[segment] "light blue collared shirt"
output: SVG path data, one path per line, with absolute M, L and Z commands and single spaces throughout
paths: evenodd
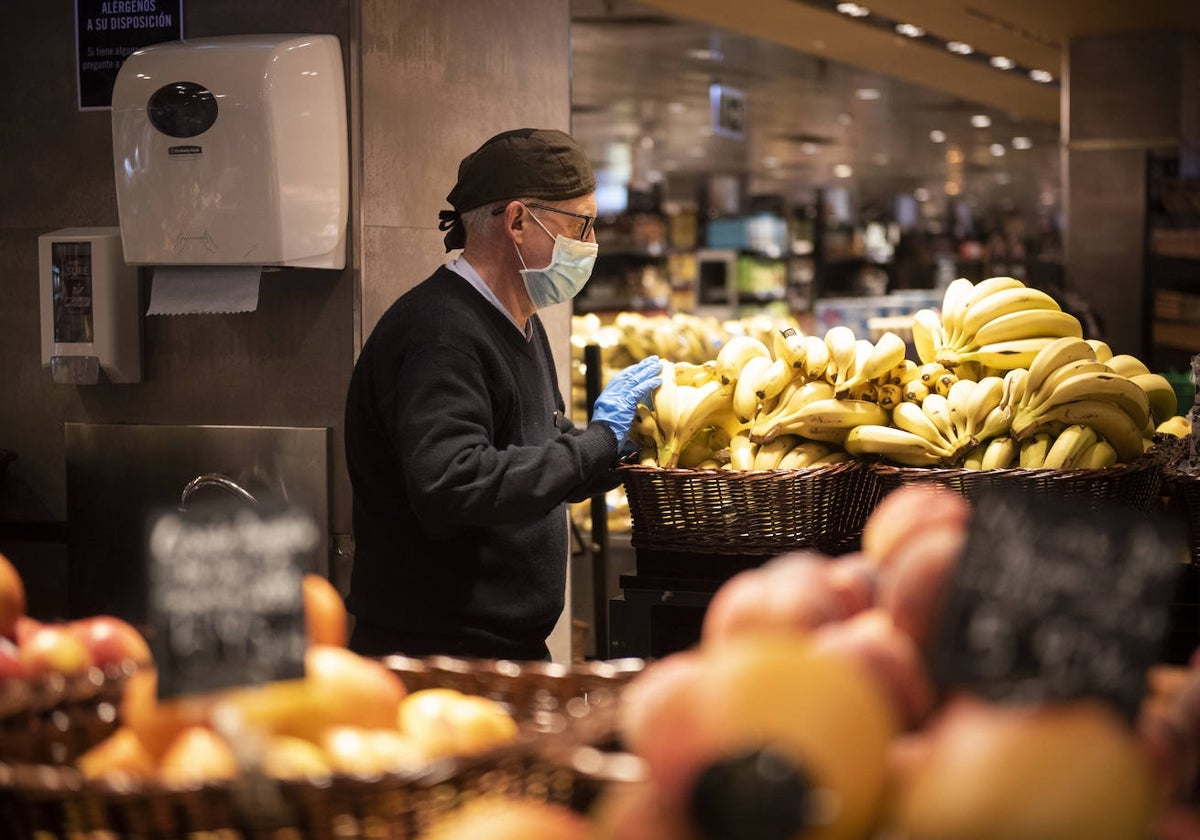
M 524 336 L 527 341 L 532 339 L 532 325 L 528 322 L 523 330 L 510 312 L 504 307 L 490 287 L 464 257 L 460 256 L 448 263 L 447 267 L 468 281 L 479 293 L 502 313 Z

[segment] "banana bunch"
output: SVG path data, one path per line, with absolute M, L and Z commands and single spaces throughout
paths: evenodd
M 1056 434 L 1048 431 L 1037 432 L 1018 445 L 1017 465 L 1023 469 L 1053 469 L 1060 470 L 1083 469 L 1103 469 L 1121 463 L 1116 449 L 1098 433 L 1094 427 L 1083 424 L 1073 424 L 1065 427 Z
M 1017 463 L 1020 452 L 1020 446 L 1009 435 L 1001 435 L 978 445 L 968 453 L 962 465 L 963 469 L 991 470 L 1013 468 Z
M 839 448 L 819 442 L 805 440 L 797 435 L 782 435 L 767 443 L 759 444 L 752 441 L 747 444 L 739 444 L 740 453 L 736 459 L 732 458 L 723 468 L 731 470 L 745 469 L 754 471 L 807 469 L 825 466 L 849 460 L 851 455 Z
M 1142 454 L 1153 429 L 1150 397 L 1147 389 L 1158 386 L 1153 380 L 1145 379 L 1144 384 L 1117 373 L 1108 365 L 1097 360 L 1094 347 L 1081 338 L 1068 336 L 1054 340 L 1035 355 L 1028 368 L 1028 372 L 1013 389 L 1011 395 L 1011 434 L 1020 443 L 1041 433 L 1051 433 L 1080 425 L 1089 427 L 1115 449 L 1119 461 L 1128 462 Z M 1174 414 L 1174 393 L 1171 389 L 1172 407 L 1169 416 Z
M 720 380 L 714 375 L 703 380 L 701 384 L 680 384 L 674 362 L 663 361 L 662 383 L 653 395 L 654 410 L 639 404 L 630 433 L 631 439 L 642 447 L 644 464 L 649 460 L 648 452 L 654 451 L 654 464 L 666 468 L 676 468 L 687 451 L 689 461 L 701 462 L 708 459 L 697 455 L 696 446 L 711 448 L 712 427 L 720 428 L 729 439 L 745 427 L 733 417 L 729 396 L 723 391 Z M 697 367 L 707 375 L 707 367 L 701 365 Z M 698 441 L 700 434 L 706 437 Z M 686 380 L 687 375 L 678 375 Z
M 912 327 L 914 343 L 921 362 L 937 361 L 952 370 L 964 363 L 972 362 L 997 371 L 1029 366 L 1037 352 L 1054 340 L 1065 336 L 1082 337 L 1082 326 L 1075 317 L 1063 311 L 1052 297 L 1011 277 L 992 277 L 975 284 L 964 278 L 953 280 L 945 291 L 940 314 L 928 309 L 915 313 Z

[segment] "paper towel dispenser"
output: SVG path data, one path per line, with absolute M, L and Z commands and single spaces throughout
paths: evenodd
M 133 265 L 221 265 L 294 266 L 339 269 L 344 267 L 349 185 L 346 100 L 341 50 L 335 35 L 243 35 L 192 39 L 149 46 L 128 55 L 117 76 L 112 97 L 112 125 L 117 199 L 125 260 Z

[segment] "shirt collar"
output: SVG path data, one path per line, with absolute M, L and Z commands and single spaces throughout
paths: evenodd
M 459 256 L 446 264 L 448 268 L 469 282 L 477 291 L 506 317 L 524 336 L 527 341 L 531 340 L 533 335 L 532 319 L 527 320 L 526 326 L 523 330 L 513 316 L 503 305 L 490 287 L 464 257 Z

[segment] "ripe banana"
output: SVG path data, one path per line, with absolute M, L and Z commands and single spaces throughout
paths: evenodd
M 753 469 L 754 458 L 758 445 L 751 441 L 747 432 L 740 432 L 731 438 L 729 447 L 730 455 L 729 468 L 733 470 L 744 471 Z
M 921 365 L 916 369 L 916 376 L 920 382 L 930 388 L 933 387 L 938 377 L 942 376 L 949 372 L 945 366 L 938 362 L 929 362 Z
M 1041 405 L 1065 380 L 1084 373 L 1099 373 L 1114 375 L 1112 371 L 1103 364 L 1097 361 L 1084 359 L 1064 365 L 1051 372 L 1043 381 L 1041 385 L 1037 390 L 1024 395 L 1020 402 L 1030 408 L 1035 408 Z
M 886 409 L 893 409 L 903 401 L 904 395 L 901 386 L 897 384 L 885 384 L 879 388 L 876 400 L 879 405 Z
M 1020 449 L 1018 459 L 1019 466 L 1023 469 L 1041 469 L 1052 442 L 1052 435 L 1047 432 L 1040 432 L 1020 444 Z
M 922 363 L 933 362 L 936 357 L 936 350 L 946 342 L 941 317 L 933 309 L 923 309 L 914 313 L 911 328 L 914 346 L 918 357 Z
M 1055 469 L 1070 469 L 1074 468 L 1075 463 L 1085 450 L 1098 440 L 1098 436 L 1092 427 L 1080 424 L 1073 424 L 1063 429 L 1054 440 L 1043 461 L 1042 468 Z
M 1075 316 L 1057 309 L 1032 309 L 1012 312 L 993 319 L 982 325 L 974 335 L 974 342 L 980 346 L 1015 340 L 1048 336 L 1067 336 L 1082 337 L 1082 325 Z
M 1081 454 L 1074 464 L 1075 469 L 1102 469 L 1118 464 L 1118 457 L 1115 449 L 1106 441 L 1102 439 L 1098 439 Z
M 760 400 L 765 402 L 776 398 L 783 390 L 800 372 L 789 364 L 785 358 L 778 357 L 772 361 L 767 369 L 758 379 L 755 393 Z
M 889 413 L 875 403 L 863 400 L 845 399 L 820 399 L 805 404 L 785 427 L 780 428 L 777 433 L 794 433 L 811 440 L 842 445 L 851 429 L 861 425 L 885 425 L 889 419 Z
M 992 439 L 985 444 L 980 469 L 990 470 L 995 469 L 1008 469 L 1016 462 L 1019 454 L 1019 448 L 1016 442 L 1006 434 Z
M 778 469 L 800 469 L 809 467 L 815 462 L 828 456 L 837 451 L 824 444 L 813 441 L 803 441 L 794 445 L 783 457 L 778 465 Z
M 1102 362 L 1106 362 L 1114 356 L 1110 346 L 1104 341 L 1097 339 L 1086 339 L 1087 343 L 1092 347 L 1098 361 Z
M 917 378 L 909 382 L 904 387 L 903 399 L 908 402 L 921 403 L 927 395 L 931 393 L 931 389 Z
M 933 446 L 944 450 L 947 456 L 950 452 L 950 448 L 953 442 L 945 437 L 940 429 L 918 404 L 910 402 L 903 402 L 892 410 L 892 423 L 898 428 L 922 437 Z
M 975 361 L 987 367 L 1006 371 L 1015 368 L 1029 368 L 1038 354 L 1056 339 L 1052 337 L 1038 337 L 983 345 L 974 350 L 956 354 L 954 364 L 969 361 Z
M 963 308 L 966 298 L 974 288 L 974 284 L 966 278 L 957 278 L 949 284 L 944 292 L 941 310 L 941 318 L 943 331 L 946 342 L 954 344 L 960 331 L 963 314 Z
M 830 365 L 831 358 L 829 348 L 824 339 L 818 336 L 806 336 L 803 341 L 804 349 L 804 356 L 803 369 L 806 376 L 809 380 L 819 379 L 825 375 Z
M 962 469 L 977 470 L 982 469 L 982 458 L 985 447 L 984 445 L 977 445 L 968 452 L 961 465 Z
M 987 324 L 997 319 L 1013 313 L 1041 310 L 1060 310 L 1060 306 L 1051 296 L 1039 290 L 1025 286 L 1018 281 L 1018 285 L 997 290 L 971 306 L 970 311 L 964 314 L 961 334 L 957 346 L 966 346 L 971 343 L 980 344 L 985 342 L 979 341 L 972 342 L 972 338 Z M 985 280 L 981 282 L 980 287 L 989 281 Z
M 822 380 L 816 380 L 804 384 L 789 393 L 782 395 L 773 410 L 757 417 L 750 432 L 752 439 L 758 442 L 768 442 L 779 435 L 788 431 L 788 427 L 795 419 L 804 406 L 816 400 L 834 399 L 833 386 Z
M 1132 461 L 1144 452 L 1143 429 L 1135 425 L 1127 413 L 1112 402 L 1090 399 L 1064 403 L 1050 408 L 1038 415 L 1038 422 L 1019 430 L 1014 426 L 1012 432 L 1015 438 L 1023 440 L 1045 429 L 1078 424 L 1088 425 L 1113 446 L 1122 462 Z
M 1072 336 L 1068 336 L 1055 339 L 1044 346 L 1027 365 L 1021 365 L 1030 371 L 1026 380 L 1026 393 L 1036 393 L 1046 378 L 1055 370 L 1070 363 L 1082 360 L 1096 361 L 1094 349 L 1082 339 Z
M 759 356 L 752 356 L 743 365 L 734 383 L 732 402 L 735 415 L 743 422 L 749 423 L 758 412 L 760 383 L 773 363 L 769 357 Z
M 639 404 L 636 409 L 633 423 L 630 429 L 630 438 L 644 452 L 654 452 L 657 456 L 657 451 L 663 440 L 663 436 L 653 412 L 644 404 Z
M 786 327 L 775 332 L 774 355 L 776 359 L 783 359 L 786 364 L 798 371 L 802 369 L 805 358 L 805 343 L 803 334 L 793 327 Z
M 963 379 L 956 379 L 947 390 L 946 397 L 952 424 L 958 437 L 971 436 L 972 430 L 968 403 L 977 383 L 971 380 Z
M 1165 377 L 1154 373 L 1132 375 L 1129 380 L 1138 386 L 1147 395 L 1150 411 L 1156 425 L 1161 423 L 1176 415 L 1178 408 L 1178 398 L 1173 386 Z
M 932 392 L 920 404 L 921 409 L 937 428 L 942 437 L 948 441 L 954 441 L 958 438 L 951 419 L 948 401 L 944 396 Z
M 959 380 L 955 374 L 947 372 L 936 379 L 933 386 L 933 390 L 942 396 L 948 396 L 949 391 L 953 384 Z
M 753 459 L 752 470 L 767 470 L 778 469 L 782 460 L 787 453 L 796 446 L 800 439 L 793 435 L 782 435 L 769 443 L 759 445 Z
M 992 276 L 984 279 L 973 285 L 970 291 L 966 293 L 961 305 L 961 323 L 962 337 L 968 335 L 978 328 L 978 323 L 986 323 L 993 315 L 983 316 L 982 322 L 979 317 L 973 317 L 972 313 L 981 307 L 987 308 L 988 303 L 999 293 L 1006 290 L 1027 288 L 1020 280 L 1009 276 Z
M 967 415 L 967 433 L 978 437 L 984 426 L 990 412 L 1000 404 L 1004 389 L 1004 378 L 996 376 L 986 376 L 978 381 L 968 396 L 965 410 Z
M 824 340 L 829 350 L 830 362 L 835 384 L 839 384 L 846 376 L 854 362 L 856 351 L 856 339 L 853 332 L 847 326 L 833 326 L 826 332 Z M 828 368 L 825 375 L 829 375 Z
M 876 380 L 888 373 L 892 369 L 903 363 L 907 347 L 905 342 L 898 334 L 888 331 L 882 334 L 874 344 L 871 353 L 859 371 L 858 376 L 865 380 Z
M 748 335 L 740 335 L 730 338 L 721 348 L 716 356 L 718 381 L 725 386 L 729 386 L 736 382 L 745 364 L 752 358 L 763 357 L 769 362 L 771 358 L 770 349 L 758 339 Z
M 1141 360 L 1134 356 L 1127 354 L 1121 354 L 1110 357 L 1105 363 L 1110 369 L 1119 374 L 1130 378 L 1136 375 L 1149 373 L 1151 372 L 1148 368 Z
M 1035 418 L 1058 405 L 1083 400 L 1098 400 L 1110 402 L 1126 412 L 1137 428 L 1144 428 L 1150 420 L 1150 407 L 1147 393 L 1133 381 L 1112 373 L 1092 373 L 1078 374 L 1063 381 L 1035 407 L 1019 404 L 1013 418 L 1013 429 L 1018 432 L 1028 424 L 1036 422 Z
M 729 400 L 722 392 L 719 381 L 713 380 L 700 387 L 682 386 L 673 386 L 672 392 L 664 395 L 662 386 L 655 396 L 655 415 L 662 433 L 662 440 L 658 450 L 658 464 L 666 468 L 673 468 L 678 465 L 680 456 L 687 445 L 701 429 L 714 423 L 729 407 Z M 664 414 L 663 398 L 670 403 L 669 410 Z M 668 382 L 664 372 L 664 388 Z
M 933 447 L 924 437 L 890 426 L 867 424 L 850 428 L 845 440 L 845 450 L 854 456 L 880 455 L 890 461 L 909 466 L 932 466 L 944 464 L 946 457 L 945 451 Z
M 814 468 L 832 465 L 850 460 L 851 456 L 843 450 L 835 449 L 830 452 L 826 455 L 811 462 L 809 466 Z

